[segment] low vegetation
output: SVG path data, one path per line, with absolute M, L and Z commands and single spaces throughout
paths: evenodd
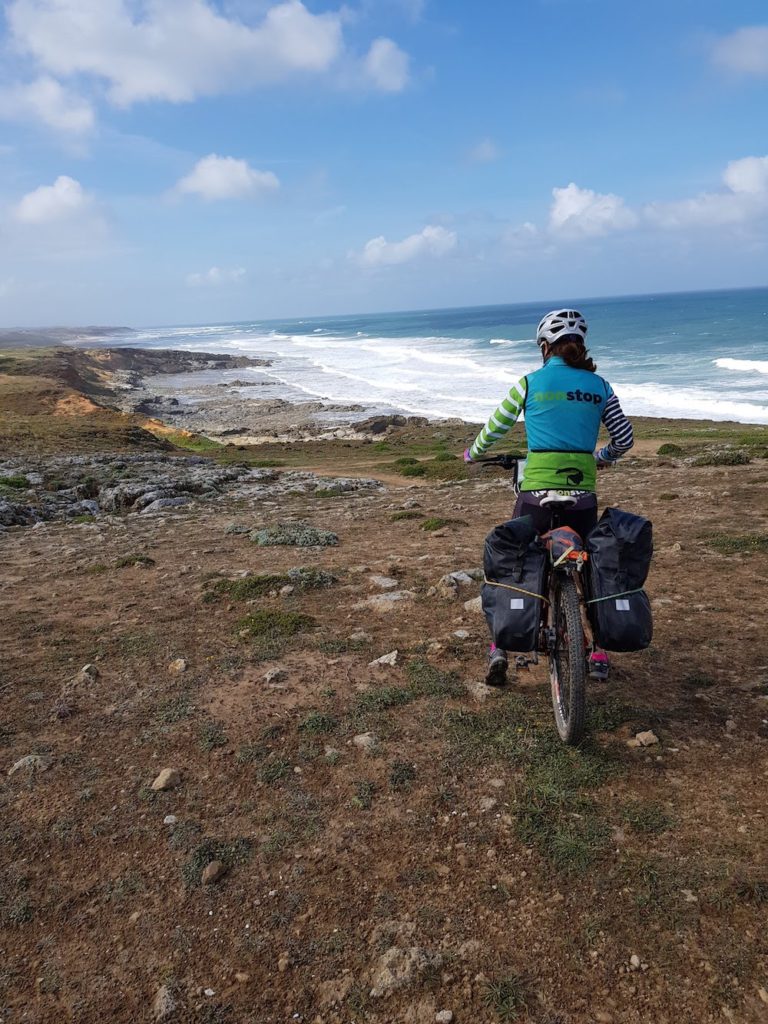
M 250 540 L 260 546 L 287 546 L 310 547 L 335 546 L 338 544 L 338 536 L 333 532 L 317 528 L 301 522 L 291 522 L 274 525 L 254 531 L 250 535 Z

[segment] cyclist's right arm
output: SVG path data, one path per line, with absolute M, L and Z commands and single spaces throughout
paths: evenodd
M 611 391 L 602 414 L 601 419 L 610 433 L 610 442 L 595 454 L 599 463 L 614 463 L 633 447 L 634 442 L 632 425 L 623 412 L 618 399 L 611 389 Z
M 506 435 L 516 422 L 524 408 L 528 385 L 527 378 L 524 376 L 512 386 L 508 394 L 502 401 L 478 435 L 469 450 L 470 459 L 478 459 L 494 444 Z

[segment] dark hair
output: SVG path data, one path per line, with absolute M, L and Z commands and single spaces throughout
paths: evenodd
M 549 345 L 551 354 L 561 357 L 568 366 L 578 369 L 596 372 L 597 367 L 593 359 L 589 356 L 580 335 L 569 334 Z

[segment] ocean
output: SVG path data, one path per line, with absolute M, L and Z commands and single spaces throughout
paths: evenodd
M 550 308 L 580 308 L 589 323 L 588 346 L 601 374 L 610 381 L 628 415 L 725 420 L 768 424 L 768 288 L 761 289 L 560 301 L 395 313 L 148 328 L 103 343 L 243 354 L 273 359 L 270 368 L 237 369 L 236 378 L 273 381 L 288 401 L 311 398 L 363 405 L 370 413 L 395 411 L 430 417 L 454 417 L 484 422 L 514 381 L 541 365 L 534 339 L 537 322 Z M 243 396 L 258 395 L 258 389 L 244 388 Z

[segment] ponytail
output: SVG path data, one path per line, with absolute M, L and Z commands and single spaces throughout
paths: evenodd
M 551 354 L 558 356 L 570 367 L 591 372 L 596 372 L 597 367 L 594 361 L 589 355 L 579 336 L 569 335 L 549 345 Z

